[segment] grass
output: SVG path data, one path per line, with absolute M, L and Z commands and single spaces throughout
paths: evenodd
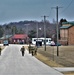
M 38 53 L 35 57 L 41 61 L 49 66 L 54 67 L 58 67 L 56 66 L 63 67 L 62 65 L 58 64 L 54 61 L 50 60 L 46 57 L 41 54 Z
M 6 46 L 1 46 L 2 51 L 5 47 Z
M 38 52 L 36 56 L 35 57 L 41 61 L 49 66 L 54 67 L 74 67 L 74 56 L 73 58 L 74 54 L 74 46 L 60 46 L 59 49 L 59 56 L 57 56 L 57 48 L 52 46 L 47 46 L 46 49 L 46 51 L 44 51 L 44 47 L 40 47 L 38 48 Z M 74 75 L 74 72 L 65 72 L 62 74 L 67 75 Z
M 67 75 L 74 75 L 74 72 L 65 72 L 62 74 Z

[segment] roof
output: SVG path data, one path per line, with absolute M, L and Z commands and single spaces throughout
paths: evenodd
M 67 29 L 71 27 L 72 26 L 62 26 L 59 28 L 63 29 Z
M 25 34 L 16 34 L 11 38 L 16 39 L 23 39 L 29 37 Z
M 62 26 L 59 28 L 63 29 L 67 29 L 73 26 L 74 26 L 74 21 L 72 22 L 62 22 Z
M 62 22 L 62 24 L 69 24 L 74 25 L 74 21 L 70 22 Z
M 11 37 L 13 35 L 6 35 L 0 38 L 1 39 L 7 39 Z

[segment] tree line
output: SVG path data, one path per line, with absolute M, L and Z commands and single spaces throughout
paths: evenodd
M 8 24 L 0 25 L 0 38 L 4 35 L 8 35 L 21 34 L 26 34 L 27 30 L 27 25 L 30 24 L 28 27 L 28 36 L 31 38 L 37 37 L 37 24 L 39 24 L 39 28 L 41 28 L 41 30 L 39 30 L 39 32 L 38 36 L 40 37 L 44 37 L 44 22 L 43 21 L 39 22 L 35 21 L 22 21 L 18 22 L 12 22 Z M 52 24 L 48 21 L 46 21 L 46 37 L 51 37 L 51 39 L 54 33 L 56 36 L 56 24 Z M 62 24 L 62 22 L 67 22 L 67 20 L 62 18 L 59 23 L 59 28 Z

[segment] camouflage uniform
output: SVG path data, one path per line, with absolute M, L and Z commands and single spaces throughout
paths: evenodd
M 1 50 L 2 50 L 0 46 L 0 56 L 1 54 Z
M 24 46 L 21 48 L 22 56 L 24 56 L 24 52 L 25 50 Z

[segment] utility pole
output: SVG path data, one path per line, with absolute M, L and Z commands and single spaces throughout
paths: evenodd
M 57 56 L 59 56 L 59 52 L 58 41 L 58 32 L 59 34 L 58 30 L 59 32 L 58 27 L 58 9 L 63 7 L 59 7 L 58 6 L 54 7 L 51 7 L 56 9 L 56 18 L 57 22 L 56 20 L 57 24 L 57 27 L 56 25 L 57 31 Z
M 38 40 L 38 33 L 39 27 L 37 22 L 37 24 L 37 42 Z
M 38 47 L 38 36 L 39 32 L 38 34 L 39 30 L 38 22 L 36 22 L 37 26 L 37 41 L 36 39 L 37 49 Z
M 43 15 L 45 16 L 41 16 L 44 17 L 44 39 L 45 37 L 44 44 L 45 45 L 44 49 L 46 52 L 46 17 L 49 17 L 47 16 Z

